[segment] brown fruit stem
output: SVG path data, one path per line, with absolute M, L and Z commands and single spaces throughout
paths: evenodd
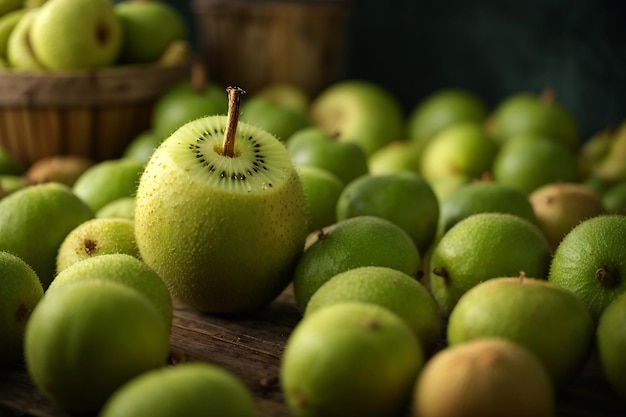
M 191 70 L 191 75 L 190 79 L 192 90 L 197 93 L 201 93 L 204 92 L 207 86 L 207 82 L 206 69 L 204 63 L 198 60 L 192 63 Z
M 554 88 L 550 87 L 545 87 L 541 92 L 539 96 L 539 99 L 542 103 L 547 104 L 552 104 L 555 102 L 556 94 Z
M 610 289 L 615 288 L 620 284 L 621 278 L 618 272 L 610 269 L 606 267 L 602 267 L 597 269 L 595 273 L 595 279 L 603 286 Z
M 231 158 L 235 156 L 234 148 L 236 135 L 236 131 L 239 119 L 241 95 L 245 93 L 245 91 L 238 87 L 227 87 L 226 90 L 228 94 L 228 112 L 226 128 L 224 133 L 224 137 L 222 155 Z
M 444 283 L 447 284 L 449 283 L 449 279 L 447 270 L 445 268 L 441 268 L 435 267 L 432 271 L 432 273 L 443 278 Z

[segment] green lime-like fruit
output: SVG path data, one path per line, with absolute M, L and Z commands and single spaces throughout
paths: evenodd
M 417 150 L 414 144 L 409 141 L 403 140 L 398 140 L 389 143 L 371 154 L 368 158 L 368 172 L 372 174 L 388 174 L 400 171 L 406 171 L 419 173 L 420 165 L 420 161 Z
M 309 106 L 311 101 L 311 97 L 305 89 L 296 83 L 280 81 L 273 81 L 257 90 L 254 95 L 255 97 L 264 99 L 264 100 L 302 112 L 308 112 Z
M 459 222 L 445 233 L 434 248 L 430 261 L 430 289 L 445 315 L 449 314 L 462 294 L 479 283 L 500 276 L 516 276 L 522 272 L 529 276 L 540 278 L 547 278 L 551 259 L 551 252 L 547 240 L 536 225 L 516 215 L 508 213 L 486 212 L 471 215 Z
M 32 311 L 40 300 L 44 293 L 42 285 L 36 273 L 28 264 L 18 257 L 7 252 L 0 252 L 0 334 L 2 334 L 2 344 L 0 344 L 0 368 L 16 365 L 23 362 L 23 342 L 25 327 Z
M 449 317 L 447 329 L 447 340 L 451 347 L 484 337 L 501 337 L 517 343 L 527 348 L 537 356 L 548 372 L 556 390 L 566 389 L 582 371 L 589 357 L 594 336 L 594 325 L 584 304 L 572 293 L 543 279 L 530 278 L 522 275 L 518 277 L 500 277 L 482 282 L 469 290 L 461 297 Z
M 122 154 L 122 158 L 134 159 L 144 163 L 146 163 L 154 151 L 160 144 L 164 138 L 157 134 L 152 129 L 141 132 L 136 136 L 135 136 L 125 148 Z
M 59 272 L 46 291 L 50 292 L 65 285 L 76 281 L 98 279 L 118 282 L 133 288 L 145 295 L 155 306 L 161 314 L 166 325 L 170 326 L 173 319 L 173 303 L 169 292 L 158 274 L 142 261 L 131 255 L 120 253 L 115 254 L 104 254 L 97 257 L 89 258 L 73 264 Z
M 238 120 L 240 88 L 228 88 L 231 107 L 228 116 L 210 116 L 187 123 L 164 141 L 151 157 L 140 180 L 136 196 L 135 219 L 136 240 L 142 259 L 160 275 L 174 296 L 199 311 L 229 314 L 262 308 L 280 294 L 290 282 L 295 264 L 303 250 L 308 228 L 308 215 L 305 194 L 297 172 L 283 143 L 267 132 Z
M 307 200 L 308 210 L 310 217 L 309 226 L 309 230 L 313 231 L 333 224 L 337 221 L 336 212 L 337 203 L 345 184 L 335 175 L 329 171 L 319 167 L 311 165 L 303 165 L 298 167 L 298 172 Z
M 108 203 L 118 198 L 123 197 L 134 196 L 139 180 L 144 168 L 144 163 L 137 160 L 126 158 L 118 158 L 104 160 L 97 163 L 85 170 L 77 179 L 72 187 L 74 193 L 89 205 L 94 212 L 98 210 Z
M 59 248 L 68 233 L 80 224 L 94 217 L 94 213 L 68 186 L 52 182 L 29 186 L 14 192 L 0 200 L 0 250 L 9 252 L 18 256 L 31 266 L 35 271 L 46 289 L 54 277 L 56 270 L 56 259 Z
M 148 299 L 138 291 L 120 283 L 95 279 L 73 283 L 45 294 L 33 311 L 26 327 L 24 352 L 27 372 L 39 392 L 63 409 L 74 412 L 96 412 L 116 389 L 132 378 L 144 372 L 165 365 L 169 352 L 169 330 L 158 311 Z
M 568 233 L 563 239 L 555 252 L 552 260 L 548 279 L 553 283 L 570 291 L 581 299 L 589 311 L 594 321 L 598 320 L 604 309 L 616 298 L 626 290 L 626 226 L 626 216 L 618 215 L 600 215 L 581 222 Z
M 507 339 L 487 337 L 443 349 L 427 362 L 419 376 L 413 393 L 411 415 L 417 417 L 529 417 L 553 417 L 556 407 L 556 399 L 552 382 L 546 370 L 536 356 L 520 345 Z
M 260 97 L 254 96 L 244 102 L 241 109 L 241 121 L 257 126 L 266 131 L 272 134 L 285 143 L 295 132 L 310 126 L 308 115 L 305 111 L 297 110 L 291 107 L 285 106 Z
M 602 203 L 606 209 L 607 213 L 614 214 L 626 214 L 626 180 L 617 183 L 612 186 L 603 194 L 601 196 Z
M 622 399 L 626 399 L 626 356 L 623 354 L 626 348 L 626 293 L 614 299 L 605 309 L 599 319 L 597 326 L 595 337 L 599 364 L 606 379 L 611 387 Z
M 137 417 L 169 417 L 174 416 L 197 417 L 213 416 L 228 417 L 257 417 L 256 406 L 250 390 L 239 378 L 224 368 L 205 362 L 184 362 L 174 366 L 164 367 L 148 371 L 130 380 L 115 391 L 100 410 L 99 417 L 119 417 L 123 415 Z
M 424 362 L 424 357 L 418 339 L 406 323 L 394 313 L 376 304 L 360 302 L 342 302 L 319 310 L 300 321 L 288 338 L 283 354 L 280 369 L 280 385 L 288 408 L 294 417 L 375 416 L 392 416 L 401 411 L 408 401 L 413 384 Z
M 59 248 L 56 261 L 56 269 L 57 273 L 75 263 L 91 257 L 114 253 L 125 253 L 139 258 L 140 254 L 135 241 L 134 223 L 131 219 L 117 218 L 93 218 L 82 223 L 68 233 Z
M 429 183 L 418 174 L 410 172 L 397 172 L 392 174 L 379 175 L 367 174 L 355 179 L 346 185 L 338 199 L 336 209 L 337 220 L 342 220 L 353 217 L 366 215 L 384 218 L 399 226 L 411 236 L 420 253 L 425 253 L 433 241 L 435 236 L 439 215 L 439 203 Z
M 127 196 L 118 198 L 106 204 L 95 212 L 95 218 L 108 218 L 112 217 L 123 218 L 134 220 L 134 216 L 135 204 L 136 200 L 134 196 Z
M 400 271 L 386 267 L 374 266 L 365 266 L 351 269 L 338 274 L 331 278 L 314 293 L 308 303 L 303 317 L 306 317 L 318 310 L 340 302 L 351 301 L 370 302 L 387 308 L 406 321 L 420 340 L 425 354 L 429 355 L 437 349 L 443 333 L 443 322 L 437 305 L 426 287 L 414 278 Z
M 340 221 L 311 234 L 307 240 L 305 249 L 297 261 L 293 275 L 293 288 L 297 306 L 304 312 L 311 296 L 326 282 L 339 273 L 361 266 L 383 266 L 398 270 L 415 278 L 420 270 L 421 260 L 419 252 L 410 236 L 400 227 L 388 220 L 374 216 L 357 216 Z

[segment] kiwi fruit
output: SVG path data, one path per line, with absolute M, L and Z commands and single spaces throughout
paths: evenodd
M 260 308 L 269 303 L 283 291 L 291 280 L 293 267 L 303 250 L 308 228 L 308 215 L 305 195 L 297 172 L 284 145 L 273 134 L 238 120 L 242 88 L 228 87 L 229 106 L 228 115 L 208 116 L 193 120 L 180 127 L 157 148 L 148 162 L 138 184 L 135 211 L 135 235 L 141 258 L 161 276 L 175 298 L 200 311 L 212 313 L 233 314 Z
M 82 174 L 95 163 L 91 159 L 78 155 L 55 155 L 42 158 L 32 164 L 25 173 L 28 184 L 37 184 L 47 182 L 59 182 L 67 185 L 71 187 Z

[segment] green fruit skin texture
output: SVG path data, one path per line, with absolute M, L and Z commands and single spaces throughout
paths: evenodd
M 169 341 L 170 329 L 164 325 L 161 315 L 147 298 L 138 291 L 119 283 L 101 280 L 89 280 L 74 283 L 56 291 L 45 294 L 33 312 L 27 324 L 25 336 L 25 359 L 28 373 L 36 388 L 45 396 L 65 410 L 80 412 L 96 412 L 115 390 L 130 379 L 142 373 L 165 365 L 169 352 Z
M 323 236 L 310 245 L 299 258 L 293 276 L 293 286 L 296 302 L 299 308 L 304 311 L 309 300 L 318 288 L 335 275 L 353 268 L 364 266 L 383 266 L 398 270 L 416 278 L 421 266 L 421 258 L 417 248 L 408 234 L 398 226 L 388 220 L 372 216 L 358 216 L 338 222 L 334 225 L 324 229 Z
M 215 416 L 226 417 L 257 417 L 254 400 L 246 385 L 231 373 L 220 367 L 204 362 L 186 362 L 173 366 L 156 369 L 138 376 L 122 386 L 107 400 L 98 417 L 118 417 L 122 416 L 145 417 L 170 417 L 174 416 L 195 417 Z
M 398 316 L 386 309 L 375 304 L 359 302 L 342 302 L 319 310 L 301 321 L 295 328 L 287 341 L 282 359 L 280 371 L 280 383 L 289 409 L 294 417 L 333 417 L 358 416 L 367 417 L 396 415 L 407 402 L 414 382 L 424 362 L 423 354 L 417 338 L 410 329 Z
M 32 311 L 43 295 L 43 288 L 34 270 L 20 258 L 7 252 L 0 252 L 0 334 L 2 334 L 2 342 L 0 346 L 0 368 L 14 365 L 23 361 L 23 341 L 25 326 Z
M 596 333 L 596 343 L 598 354 L 598 358 L 603 374 L 612 388 L 622 399 L 626 400 L 626 355 L 624 355 L 626 348 L 626 294 L 619 296 L 606 307 L 598 322 Z
M 453 226 L 439 241 L 433 251 L 430 264 L 431 290 L 444 314 L 448 315 L 461 295 L 480 282 L 500 276 L 517 276 L 522 272 L 531 277 L 547 278 L 551 259 L 551 252 L 548 242 L 536 225 L 513 214 L 489 212 L 471 215 Z M 446 278 L 440 274 L 444 270 Z
M 600 215 L 581 222 L 565 236 L 555 251 L 550 268 L 549 281 L 574 293 L 586 305 L 595 323 L 606 307 L 621 294 L 626 291 L 626 216 L 618 215 Z M 604 285 L 599 281 L 601 268 L 607 272 L 604 278 Z
M 213 186 L 202 178 L 191 175 L 172 158 L 169 148 L 175 146 L 176 136 L 171 136 L 156 150 L 148 164 L 139 184 L 136 198 L 135 225 L 136 239 L 142 259 L 160 275 L 174 296 L 198 310 L 225 313 L 235 313 L 260 308 L 275 298 L 289 284 L 295 262 L 303 249 L 308 227 L 308 216 L 304 192 L 297 173 L 293 165 L 288 169 L 285 181 L 261 191 L 247 193 L 231 191 L 226 187 Z M 246 128 L 251 132 L 260 132 L 255 128 L 240 122 L 237 132 L 247 138 Z M 290 161 L 283 146 L 285 161 Z
M 30 265 L 35 271 L 46 289 L 54 277 L 56 269 L 56 258 L 58 249 L 68 233 L 80 224 L 94 217 L 93 211 L 66 186 L 59 183 L 47 183 L 27 187 L 17 191 L 0 200 L 0 249 L 17 255 Z
M 472 340 L 485 337 L 501 337 L 518 343 L 527 348 L 539 358 L 548 372 L 557 390 L 566 389 L 581 372 L 588 360 L 594 336 L 594 325 L 585 307 L 580 300 L 571 293 L 542 279 L 507 277 L 485 281 L 466 292 L 458 301 L 448 320 L 447 335 L 448 344 L 453 346 Z

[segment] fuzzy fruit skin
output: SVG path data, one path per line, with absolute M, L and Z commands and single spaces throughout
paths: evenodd
M 304 192 L 295 168 L 291 167 L 288 178 L 283 182 L 265 190 L 246 194 L 231 192 L 224 188 L 213 187 L 182 169 L 169 155 L 169 138 L 157 149 L 148 163 L 139 184 L 136 197 L 135 224 L 136 241 L 143 260 L 161 276 L 173 295 L 199 311 L 217 313 L 238 313 L 259 308 L 273 300 L 289 284 L 295 262 L 303 250 L 308 228 L 308 216 Z

